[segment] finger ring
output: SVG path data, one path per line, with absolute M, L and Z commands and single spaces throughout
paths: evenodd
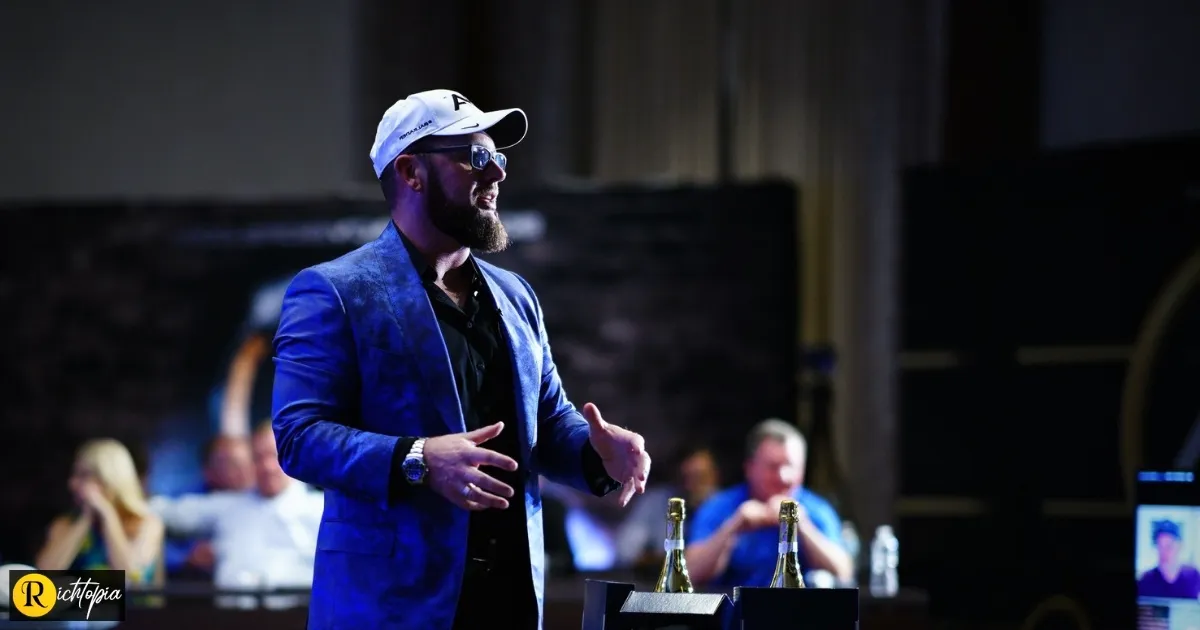
M 471 491 L 471 485 L 468 483 L 463 487 L 462 491 L 462 495 L 465 497 L 469 496 L 469 495 Z

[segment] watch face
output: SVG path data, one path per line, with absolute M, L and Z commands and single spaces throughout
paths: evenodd
M 412 482 L 419 482 L 423 477 L 425 472 L 423 464 L 420 460 L 412 459 L 408 459 L 403 464 L 403 468 L 406 478 Z

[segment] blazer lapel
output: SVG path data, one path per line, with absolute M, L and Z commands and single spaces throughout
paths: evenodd
M 537 438 L 537 404 L 541 387 L 539 363 L 534 352 L 540 354 L 541 348 L 532 344 L 529 338 L 529 326 L 503 289 L 494 279 L 488 269 L 480 265 L 480 271 L 486 280 L 500 313 L 504 332 L 512 359 L 516 402 L 516 414 L 525 438 L 520 443 L 522 463 L 528 464 L 530 457 L 530 451 Z
M 377 241 L 375 251 L 383 277 L 379 278 L 379 284 L 385 288 L 394 322 L 401 332 L 399 336 L 409 347 L 396 349 L 412 357 L 434 407 L 451 433 L 460 433 L 466 430 L 447 348 L 427 293 L 394 224 L 390 221 Z

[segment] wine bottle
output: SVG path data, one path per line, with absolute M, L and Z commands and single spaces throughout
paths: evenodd
M 770 588 L 805 588 L 798 557 L 798 504 L 793 500 L 784 500 L 780 506 L 779 521 L 778 555 L 775 570 L 770 584 Z
M 666 554 L 660 574 L 655 587 L 655 592 L 664 593 L 693 593 L 693 587 L 686 565 L 683 529 L 686 516 L 684 499 L 672 498 L 668 500 L 667 513 L 667 533 L 664 544 Z

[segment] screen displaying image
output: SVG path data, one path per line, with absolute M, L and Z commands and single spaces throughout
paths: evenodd
M 1197 537 L 1200 533 L 1199 508 L 1180 506 L 1143 506 L 1138 510 L 1136 560 L 1139 597 L 1197 600 L 1200 596 L 1200 572 L 1196 567 Z
M 1137 598 L 1137 629 L 1142 630 L 1200 630 L 1200 532 L 1200 509 L 1189 497 L 1193 480 L 1192 479 L 1141 478 L 1143 490 L 1153 481 L 1152 493 L 1144 493 L 1136 512 L 1134 557 Z M 1165 500 L 1164 494 L 1177 495 L 1176 500 Z M 1152 499 L 1148 494 L 1157 494 Z

